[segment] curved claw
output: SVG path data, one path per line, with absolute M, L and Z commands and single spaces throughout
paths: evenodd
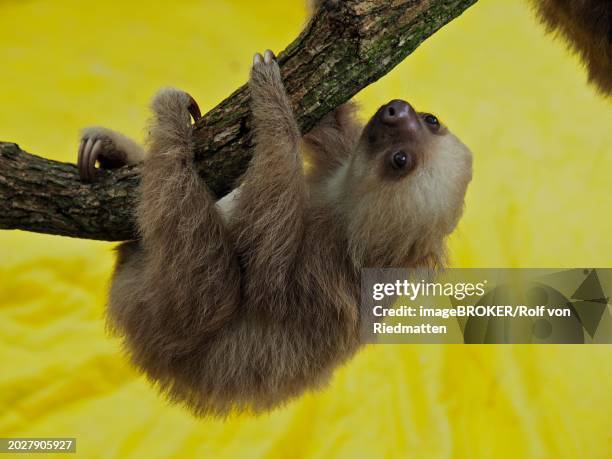
M 88 163 L 88 169 L 90 181 L 93 181 L 96 171 L 95 165 L 102 150 L 102 144 L 101 140 L 97 139 L 93 144 Z
M 79 158 L 79 173 L 82 181 L 86 182 L 90 182 L 91 178 L 89 172 L 89 163 L 91 151 L 93 144 L 93 138 L 86 138 L 88 139 L 83 139 L 84 143 L 82 153 Z
M 96 170 L 95 165 L 99 158 L 100 154 L 102 151 L 102 141 L 99 139 L 94 140 L 93 138 L 83 138 L 79 147 L 77 164 L 80 177 L 82 181 L 87 183 L 92 182 L 95 176 L 95 172 Z
M 200 109 L 196 101 L 195 100 L 191 95 L 187 94 L 189 98 L 190 102 L 188 106 L 188 110 L 194 120 L 194 122 L 196 122 L 202 117 Z
M 77 164 L 79 175 L 82 181 L 85 181 L 85 174 L 83 166 L 84 162 L 84 152 L 85 146 L 87 139 L 83 138 L 80 143 L 78 151 Z
M 276 57 L 273 52 L 269 49 L 267 49 L 264 53 L 263 59 L 266 64 L 271 64 L 276 58 Z

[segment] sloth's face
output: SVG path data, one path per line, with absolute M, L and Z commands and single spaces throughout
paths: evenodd
M 349 168 L 349 193 L 353 215 L 358 221 L 353 222 L 360 230 L 379 238 L 382 245 L 392 243 L 387 236 L 398 235 L 409 245 L 414 245 L 414 239 L 424 234 L 440 240 L 454 229 L 461 214 L 466 190 L 472 174 L 472 155 L 468 148 L 431 114 L 417 112 L 407 101 L 393 100 L 379 109 L 365 126 Z
M 425 170 L 431 171 L 432 167 L 445 167 L 441 164 L 436 165 L 438 156 L 446 156 L 445 161 L 458 161 L 462 163 L 471 158 L 469 150 L 440 122 L 436 116 L 429 113 L 416 112 L 410 104 L 401 100 L 393 100 L 378 109 L 363 130 L 359 150 L 380 180 L 395 182 L 415 180 L 419 173 Z M 445 154 L 449 150 L 454 154 L 450 157 Z

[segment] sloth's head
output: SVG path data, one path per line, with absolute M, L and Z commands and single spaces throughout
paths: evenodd
M 452 232 L 461 216 L 466 189 L 472 175 L 472 155 L 467 147 L 431 114 L 417 112 L 407 101 L 393 100 L 379 109 L 366 125 L 350 162 L 346 167 L 342 197 L 346 213 L 352 257 L 359 263 L 371 266 L 438 266 L 444 262 L 444 238 Z

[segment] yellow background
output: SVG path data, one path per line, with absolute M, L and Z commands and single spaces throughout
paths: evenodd
M 117 340 L 104 333 L 103 307 L 112 264 L 112 244 L 16 232 L 0 232 L 0 436 L 77 436 L 79 457 L 348 458 L 612 458 L 610 346 L 371 346 L 336 374 L 331 386 L 261 418 L 236 417 L 226 421 L 193 419 L 183 408 L 170 406 L 128 365 Z M 358 95 L 364 117 L 390 98 L 407 98 L 420 109 L 434 112 L 475 151 L 474 176 L 461 225 L 451 240 L 454 267 L 608 267 L 612 265 L 610 190 L 612 130 L 611 105 L 585 86 L 585 74 L 561 44 L 546 38 L 524 2 L 515 0 L 483 0 L 429 40 L 391 74 Z M 253 52 L 269 47 L 280 52 L 298 32 L 307 14 L 301 0 L 269 2 L 237 1 L 0 1 L 0 139 L 17 142 L 28 151 L 59 160 L 75 160 L 79 128 L 92 124 L 104 124 L 141 139 L 149 98 L 159 86 L 173 85 L 190 91 L 207 111 L 246 80 Z

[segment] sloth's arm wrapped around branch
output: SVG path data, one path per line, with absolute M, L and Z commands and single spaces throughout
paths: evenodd
M 332 0 L 323 2 L 298 38 L 278 56 L 283 78 L 301 132 L 306 133 L 329 112 L 345 102 L 362 89 L 387 73 L 418 47 L 420 43 L 478 0 L 429 0 L 416 2 L 411 0 Z M 133 211 L 139 176 L 137 167 L 127 167 L 114 171 L 98 171 L 96 184 L 82 184 L 75 165 L 48 160 L 26 153 L 15 144 L 0 142 L 0 229 L 15 229 L 101 240 L 127 240 L 135 236 Z M 195 130 L 196 163 L 200 175 L 218 198 L 229 193 L 248 166 L 252 150 L 252 140 L 248 107 L 249 91 L 244 85 L 198 121 Z M 200 99 L 206 95 L 193 94 Z

